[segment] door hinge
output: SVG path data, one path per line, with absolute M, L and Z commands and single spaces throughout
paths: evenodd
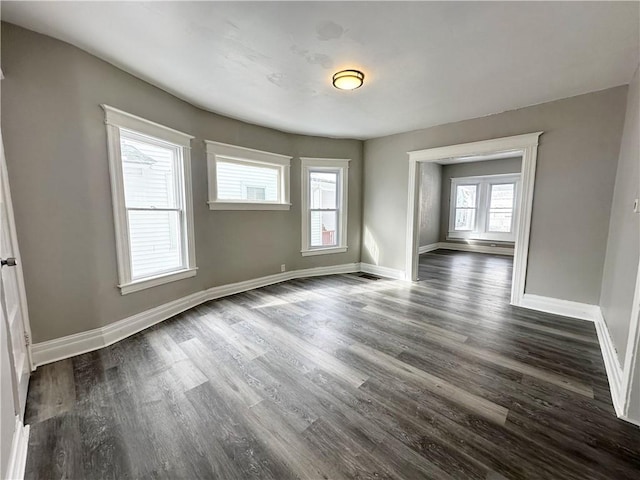
M 29 334 L 25 333 L 24 334 L 24 338 L 26 346 L 30 346 L 31 344 L 31 340 Z

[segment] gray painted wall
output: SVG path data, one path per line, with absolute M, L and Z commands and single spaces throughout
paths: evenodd
M 365 165 L 363 227 L 378 247 L 379 265 L 404 271 L 408 177 L 408 151 L 451 145 L 533 132 L 544 130 L 539 146 L 526 289 L 530 293 L 591 304 L 599 304 L 602 275 L 615 174 L 624 117 L 627 85 L 615 88 L 480 118 L 365 141 Z M 371 254 L 367 248 L 362 249 L 362 262 L 371 262 Z
M 100 327 L 145 310 L 207 288 L 280 272 L 280 264 L 286 264 L 289 270 L 359 261 L 362 205 L 362 141 L 339 140 L 288 134 L 205 112 L 70 45 L 9 24 L 2 24 L 2 68 L 4 73 L 2 115 L 3 131 L 34 341 L 39 342 Z M 104 117 L 101 102 L 196 136 L 192 144 L 192 167 L 197 265 L 199 269 L 196 277 L 121 296 L 117 287 L 116 256 Z M 291 181 L 292 209 L 288 211 L 209 211 L 207 204 L 207 175 L 203 139 L 213 140 L 292 156 Z M 341 254 L 301 257 L 300 156 L 350 158 L 348 252 Z
M 420 217 L 419 228 L 419 246 L 424 246 L 439 242 L 440 232 L 441 189 L 442 173 L 442 168 L 439 164 L 425 163 L 420 163 L 420 170 L 419 212 Z
M 449 218 L 451 187 L 451 179 L 459 177 L 490 175 L 500 174 L 517 173 L 521 171 L 522 157 L 516 157 L 514 158 L 501 159 L 446 165 L 442 166 L 442 189 L 440 223 L 440 242 L 456 242 L 455 238 L 448 241 L 446 237 L 449 229 Z M 497 242 L 484 242 L 474 241 L 474 243 L 481 244 L 494 244 Z M 509 247 L 509 244 L 501 244 L 502 247 Z
M 634 213 L 632 208 L 634 200 L 640 197 L 640 90 L 639 73 L 637 69 L 635 75 L 629 87 L 625 120 L 615 182 L 605 262 L 602 282 L 601 307 L 607 326 L 620 360 L 624 362 L 631 318 L 631 313 L 640 253 L 640 214 Z

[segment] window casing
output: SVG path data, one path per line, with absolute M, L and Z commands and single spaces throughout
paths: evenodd
M 347 252 L 347 239 L 348 159 L 301 158 L 302 166 L 301 198 L 302 222 L 302 247 L 301 252 L 303 256 L 338 253 Z
M 191 136 L 107 106 L 103 105 L 107 127 L 108 149 L 116 238 L 119 285 L 122 295 L 196 275 L 191 185 L 190 146 Z
M 455 178 L 451 178 L 451 189 L 448 238 L 453 239 L 468 239 L 504 242 L 515 242 L 520 184 L 520 174 L 507 174 L 505 175 L 495 175 Z
M 290 210 L 290 163 L 291 157 L 217 142 L 205 141 L 207 156 L 209 195 L 208 203 L 211 210 Z

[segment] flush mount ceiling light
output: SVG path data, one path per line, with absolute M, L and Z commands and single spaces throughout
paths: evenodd
M 345 70 L 338 72 L 333 75 L 333 85 L 337 88 L 343 90 L 353 90 L 358 88 L 362 86 L 364 79 L 364 74 L 357 70 Z

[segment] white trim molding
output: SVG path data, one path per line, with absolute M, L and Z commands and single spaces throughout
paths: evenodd
M 405 280 L 406 276 L 404 271 L 376 265 L 372 264 L 364 263 L 360 263 L 360 271 L 370 274 L 393 279 L 401 280 Z
M 412 160 L 417 162 L 446 163 L 465 163 L 478 161 L 484 159 L 490 155 L 494 158 L 507 158 L 521 155 L 524 146 L 528 146 L 533 144 L 537 145 L 538 138 L 543 132 L 541 131 L 532 133 L 486 140 L 468 143 L 425 149 L 408 152 Z
M 205 140 L 205 147 L 207 158 L 208 184 L 208 203 L 210 210 L 289 210 L 291 205 L 290 200 L 290 164 L 293 157 L 209 140 Z M 218 195 L 218 183 L 217 179 L 218 173 L 217 162 L 220 161 L 248 166 L 278 169 L 278 201 L 253 201 L 220 199 Z
M 593 305 L 549 297 L 541 296 L 527 293 L 523 295 L 522 303 L 518 306 L 529 309 L 553 314 L 568 317 L 595 322 L 597 313 L 599 309 L 598 305 Z
M 419 247 L 418 252 L 419 255 L 439 249 L 482 253 L 512 256 L 514 255 L 514 249 L 512 248 L 499 245 L 495 245 L 477 244 L 472 241 L 465 242 L 442 242 L 434 243 Z M 487 244 L 491 242 L 483 242 Z
M 16 416 L 13 436 L 11 448 L 9 455 L 9 459 L 8 466 L 5 478 L 13 480 L 23 479 L 25 471 L 27 455 L 30 426 L 22 423 L 19 416 Z
M 609 383 L 613 406 L 618 417 L 625 419 L 626 410 L 622 384 L 623 374 L 623 368 L 619 361 L 617 353 L 603 316 L 600 307 L 596 307 L 594 311 L 594 318 L 596 330 Z
M 436 250 L 440 247 L 440 243 L 436 242 L 431 244 L 420 246 L 417 253 L 422 254 L 427 253 Z M 404 271 L 403 274 L 404 276 Z
M 164 284 L 171 282 L 196 276 L 197 268 L 188 268 L 176 272 L 172 272 L 132 282 L 125 284 L 118 285 L 121 291 L 121 294 L 124 295 Z
M 458 163 L 494 158 L 505 155 L 522 156 L 521 183 L 521 193 L 518 208 L 518 221 L 516 227 L 516 235 L 511 296 L 511 305 L 521 305 L 524 294 L 528 255 L 538 142 L 542 131 L 527 134 L 435 148 L 426 149 L 408 152 L 409 164 L 407 220 L 406 225 L 405 271 L 408 279 L 416 280 L 418 273 L 418 240 L 419 230 L 417 222 L 419 182 L 418 167 L 420 162 L 447 164 Z
M 439 242 L 437 248 L 449 250 L 472 252 L 490 254 L 514 256 L 514 248 L 512 248 L 501 246 L 484 245 L 484 244 L 445 242 Z
M 211 300 L 238 293 L 297 278 L 336 274 L 353 273 L 361 271 L 360 263 L 349 263 L 339 265 L 288 271 L 240 282 L 210 288 L 164 304 L 115 322 L 103 327 L 39 343 L 33 344 L 33 355 L 35 366 L 39 366 L 102 348 L 110 345 L 198 305 Z
M 290 210 L 291 203 L 277 203 L 255 202 L 235 202 L 213 201 L 208 201 L 209 209 L 212 210 L 252 210 L 256 211 L 263 210 L 270 210 L 274 211 L 281 210 L 286 211 Z
M 336 247 L 320 248 L 305 250 L 301 250 L 302 256 L 312 256 L 328 254 L 345 253 L 348 249 L 347 245 L 343 247 Z
M 350 159 L 300 157 L 301 161 L 301 211 L 302 215 L 301 250 L 302 256 L 309 256 L 327 254 L 343 253 L 347 251 L 348 209 L 348 173 Z M 311 246 L 312 235 L 311 230 L 311 206 L 310 175 L 315 172 L 323 172 L 336 174 L 337 178 L 336 201 L 335 209 L 315 209 L 314 211 L 336 212 L 336 246 L 318 247 Z
M 126 129 L 135 131 L 151 137 L 163 139 L 164 141 L 190 148 L 190 140 L 196 137 L 191 135 L 129 113 L 123 111 L 107 105 L 103 103 L 101 106 L 105 113 L 105 124 Z

